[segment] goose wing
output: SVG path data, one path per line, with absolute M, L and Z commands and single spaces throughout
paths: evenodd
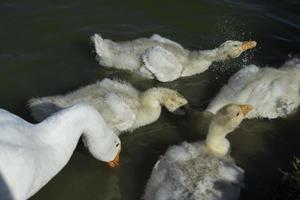
M 125 131 L 131 128 L 133 125 L 135 121 L 136 117 L 136 113 L 128 103 L 119 95 L 115 93 L 111 92 L 106 94 L 104 100 L 105 98 L 105 102 L 109 107 L 113 114 L 113 123 L 116 128 L 121 131 Z
M 176 57 L 171 53 L 162 47 L 157 46 L 147 50 L 145 54 L 143 56 L 143 61 L 147 69 L 154 74 L 154 75 L 159 81 L 164 82 L 172 81 L 180 77 L 183 70 L 183 66 L 179 63 Z
M 209 111 L 213 113 L 216 113 L 218 109 L 219 109 L 225 105 L 232 102 L 237 102 L 241 103 L 245 101 L 245 99 L 248 99 L 249 95 L 252 91 L 246 88 L 250 83 L 256 76 L 259 71 L 258 67 L 254 65 L 250 65 L 240 70 L 230 78 L 227 85 L 224 85 L 217 95 L 211 102 L 206 109 L 206 111 Z
M 248 65 L 240 70 L 229 79 L 228 84 L 231 88 L 235 88 L 239 89 L 243 87 L 251 81 L 259 71 L 259 68 L 255 65 Z
M 129 99 L 131 99 L 131 102 L 136 104 L 138 100 L 139 96 L 139 91 L 136 89 L 129 83 L 125 81 L 117 80 L 118 79 L 113 80 L 106 78 L 99 82 L 101 88 L 102 88 L 107 92 L 113 92 L 122 96 L 128 96 Z
M 171 44 L 179 48 L 184 49 L 180 44 L 176 42 L 161 36 L 158 34 L 154 34 L 149 38 L 152 40 L 158 41 L 158 42 Z

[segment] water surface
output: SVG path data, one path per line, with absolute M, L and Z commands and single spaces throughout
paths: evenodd
M 158 1 L 120 0 L 60 1 L 14 0 L 16 1 L 0 1 L 0 89 L 1 95 L 0 106 L 32 121 L 25 103 L 32 97 L 65 93 L 105 77 L 117 77 L 130 81 L 133 85 L 142 90 L 155 86 L 163 86 L 176 89 L 187 97 L 193 106 L 201 111 L 215 95 L 221 86 L 227 82 L 228 78 L 245 64 L 253 63 L 264 66 L 269 65 L 278 67 L 290 56 L 300 54 L 300 3 L 296 0 L 279 1 L 197 0 L 180 1 L 176 0 Z M 170 145 L 186 140 L 193 141 L 204 138 L 206 124 L 199 113 L 183 116 L 173 116 L 164 109 L 162 115 L 157 122 L 122 136 L 123 147 L 121 167 L 112 171 L 104 164 L 94 159 L 80 143 L 67 166 L 48 184 L 34 196 L 33 200 L 67 199 L 80 200 L 135 200 L 141 197 L 147 180 L 155 163 Z M 255 39 L 258 43 L 257 49 L 243 54 L 240 58 L 222 63 L 215 64 L 206 72 L 200 75 L 180 79 L 170 83 L 162 83 L 152 80 L 145 80 L 123 71 L 116 71 L 100 67 L 97 63 L 88 38 L 94 33 L 100 33 L 103 37 L 118 40 L 127 40 L 139 37 L 149 37 L 155 32 L 178 42 L 188 49 L 206 49 L 213 48 L 228 39 L 241 40 Z M 241 193 L 241 199 L 250 200 L 271 199 L 281 179 L 281 175 L 278 169 L 287 169 L 292 156 L 300 154 L 299 141 L 300 137 L 299 112 L 286 119 L 272 120 L 247 120 L 229 137 L 232 142 L 232 155 L 236 161 L 246 172 L 246 186 Z

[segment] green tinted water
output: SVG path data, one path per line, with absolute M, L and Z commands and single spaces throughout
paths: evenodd
M 263 2 L 259 1 L 218 0 L 184 1 L 175 0 L 159 1 L 123 1 L 119 0 L 75 1 L 42 1 L 33 0 L 23 1 L 18 0 L 8 2 L 0 1 L 0 90 L 1 94 L 0 106 L 32 121 L 26 106 L 26 101 L 32 97 L 59 94 L 67 92 L 105 77 L 118 77 L 129 81 L 140 90 L 159 85 L 176 89 L 187 97 L 193 106 L 201 111 L 224 83 L 244 64 L 251 63 L 278 66 L 292 54 L 300 54 L 300 20 L 299 16 L 300 4 L 297 0 Z M 81 142 L 68 164 L 56 177 L 31 199 L 38 200 L 63 200 L 67 199 L 82 200 L 115 200 L 119 199 L 130 200 L 139 199 L 155 162 L 168 146 L 186 140 L 204 139 L 206 125 L 195 121 L 202 119 L 199 113 L 182 116 L 173 116 L 164 109 L 162 115 L 157 122 L 122 136 L 123 146 L 121 166 L 115 170 L 111 170 L 104 164 L 94 159 L 84 148 Z M 177 42 L 190 49 L 206 49 L 215 47 L 227 39 L 246 40 L 253 39 L 258 42 L 258 47 L 237 59 L 213 65 L 210 70 L 200 75 L 180 79 L 170 83 L 161 83 L 151 80 L 144 80 L 127 72 L 111 70 L 98 66 L 89 37 L 94 33 L 100 33 L 103 37 L 118 40 L 125 40 L 149 36 L 156 32 Z M 289 160 L 295 155 L 300 155 L 299 141 L 300 137 L 299 112 L 287 119 L 273 120 L 246 120 L 230 137 L 232 144 L 232 155 L 240 166 L 246 171 L 246 186 L 242 192 L 241 199 L 270 199 L 279 184 L 281 176 L 277 168 L 287 169 Z

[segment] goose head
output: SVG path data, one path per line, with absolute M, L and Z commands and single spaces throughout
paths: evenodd
M 107 163 L 111 168 L 115 168 L 115 167 L 119 166 L 120 160 L 121 147 L 121 143 L 118 141 L 116 141 L 115 144 L 116 148 L 119 148 L 118 152 L 114 159 L 111 161 L 107 162 Z
M 219 46 L 218 51 L 219 56 L 223 59 L 237 58 L 238 57 L 245 51 L 249 49 L 255 48 L 257 43 L 254 41 L 243 41 L 245 42 L 229 40 Z
M 180 94 L 176 91 L 170 89 L 164 88 L 160 92 L 160 101 L 162 105 L 166 107 L 168 111 L 173 112 L 180 108 L 184 106 L 188 103 L 187 99 Z
M 247 104 L 228 104 L 223 107 L 217 111 L 217 112 L 213 118 L 209 128 L 209 131 L 206 139 L 206 143 L 209 149 L 215 154 L 224 156 L 228 153 L 230 146 L 230 145 L 227 139 L 225 138 L 227 134 L 228 134 L 237 128 L 247 114 L 249 112 L 252 110 L 252 106 Z
M 121 142 L 117 135 L 115 135 L 112 129 L 105 129 L 106 133 L 107 133 L 111 132 L 110 137 L 102 138 L 99 139 L 99 137 L 95 138 L 83 137 L 83 141 L 85 145 L 89 150 L 93 156 L 97 159 L 101 161 L 105 161 L 109 167 L 114 168 L 119 166 L 120 160 L 121 146 Z M 98 142 L 101 141 L 101 144 Z
M 238 127 L 238 126 L 242 121 L 248 112 L 252 110 L 252 106 L 247 104 L 242 104 L 244 105 L 238 104 L 230 104 L 226 105 L 219 110 L 217 112 L 213 119 L 214 124 L 221 127 L 226 133 L 233 131 L 234 129 Z

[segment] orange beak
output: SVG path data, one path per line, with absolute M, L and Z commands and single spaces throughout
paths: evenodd
M 249 49 L 251 49 L 255 47 L 256 47 L 257 43 L 254 41 L 245 41 L 247 42 L 243 42 L 241 47 L 243 51 L 245 51 Z
M 115 158 L 111 161 L 107 162 L 107 163 L 111 168 L 115 168 L 115 167 L 119 166 L 120 160 L 120 159 L 121 147 Z
M 252 106 L 248 104 L 246 104 L 238 106 L 240 107 L 243 115 L 246 116 L 246 114 L 252 110 L 254 108 Z

